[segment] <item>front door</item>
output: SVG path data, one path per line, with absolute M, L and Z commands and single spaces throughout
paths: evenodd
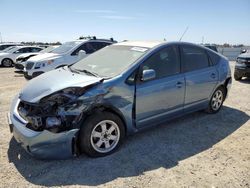
M 184 101 L 185 85 L 184 75 L 180 72 L 180 60 L 178 51 L 178 47 L 174 46 L 169 46 L 155 53 L 146 60 L 141 66 L 141 72 L 148 69 L 152 69 L 156 72 L 156 76 L 153 80 L 147 81 L 143 81 L 140 79 L 136 86 L 136 100 L 135 104 L 136 110 L 136 124 L 139 128 L 148 125 L 153 125 L 160 122 L 165 121 L 169 117 L 178 113 L 182 113 Z

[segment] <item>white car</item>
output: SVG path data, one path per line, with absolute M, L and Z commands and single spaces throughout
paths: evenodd
M 14 67 L 15 67 L 17 71 L 23 71 L 24 68 L 28 59 L 34 56 L 41 54 L 48 53 L 52 51 L 56 48 L 60 46 L 58 45 L 54 45 L 56 46 L 50 46 L 44 49 L 39 52 L 35 52 L 23 54 L 17 57 L 15 62 L 14 63 Z
M 9 47 L 7 51 L 2 51 L 4 52 L 0 53 L 0 65 L 1 65 L 5 67 L 11 67 L 15 61 L 17 56 L 21 55 L 22 54 L 34 52 L 38 52 L 42 50 L 43 49 L 39 47 L 29 46 L 17 46 L 13 48 Z
M 22 44 L 16 43 L 0 43 L 0 52 L 1 52 L 6 49 L 13 46 L 22 46 Z
M 95 37 L 91 37 L 93 38 L 85 38 L 80 40 L 70 41 L 63 44 L 57 48 L 52 51 L 52 52 L 39 55 L 32 57 L 28 60 L 24 69 L 24 74 L 25 78 L 30 79 L 39 75 L 45 72 L 64 66 L 73 64 L 89 55 L 90 54 L 104 47 L 112 44 L 116 42 L 112 39 L 108 40 L 104 39 L 98 39 Z

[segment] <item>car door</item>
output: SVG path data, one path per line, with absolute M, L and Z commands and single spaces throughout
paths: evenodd
M 177 46 L 170 46 L 162 49 L 151 56 L 142 64 L 140 68 L 140 72 L 143 72 L 143 70 L 152 69 L 155 71 L 156 75 L 155 79 L 149 81 L 145 81 L 139 80 L 136 85 L 136 100 L 135 105 L 136 121 L 136 126 L 141 127 L 148 125 L 154 125 L 156 121 L 158 123 L 165 120 L 170 117 L 178 114 L 182 113 L 184 101 L 185 83 L 184 76 L 181 72 L 180 65 L 179 51 Z
M 209 100 L 210 96 L 214 89 L 218 81 L 218 72 L 215 66 L 210 63 L 209 58 L 207 54 L 205 49 L 196 46 L 190 45 L 181 45 L 181 54 L 183 66 L 183 70 L 185 73 L 186 90 L 185 94 L 185 98 L 184 109 L 186 110 L 190 110 L 189 107 L 194 109 L 199 108 L 206 107 Z

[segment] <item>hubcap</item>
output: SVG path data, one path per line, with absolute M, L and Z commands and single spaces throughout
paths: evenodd
M 12 60 L 6 59 L 3 61 L 3 65 L 7 67 L 11 66 L 12 62 L 10 61 Z
M 222 104 L 223 100 L 223 94 L 221 90 L 217 90 L 214 94 L 212 100 L 212 109 L 216 111 L 217 110 L 219 109 Z
M 120 131 L 118 125 L 113 121 L 109 120 L 105 120 L 100 122 L 93 128 L 91 135 L 91 144 L 94 149 L 98 152 L 102 153 L 106 153 L 114 149 L 118 143 L 120 138 Z

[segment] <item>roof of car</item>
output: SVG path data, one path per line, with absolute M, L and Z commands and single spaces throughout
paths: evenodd
M 154 48 L 156 46 L 160 44 L 165 43 L 165 41 L 125 41 L 121 42 L 113 45 L 117 45 L 130 46 L 143 47 L 150 48 Z

